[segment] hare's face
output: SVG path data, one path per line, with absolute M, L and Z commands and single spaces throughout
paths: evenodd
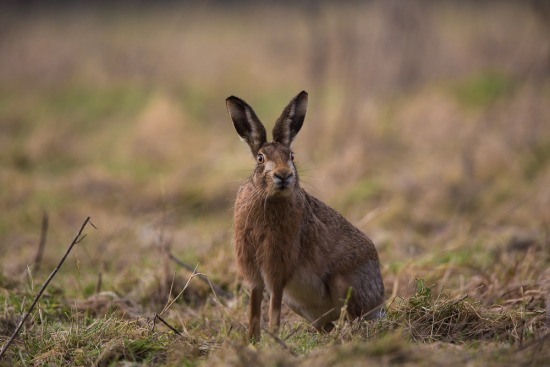
M 253 156 L 256 157 L 257 164 L 252 179 L 255 186 L 269 197 L 276 196 L 289 196 L 294 192 L 298 184 L 298 176 L 293 160 L 293 154 L 290 147 L 294 139 L 300 130 L 305 118 L 308 97 L 307 92 L 303 91 L 291 100 L 275 123 L 273 130 L 273 142 L 267 143 L 265 127 L 260 121 L 251 107 L 244 101 L 237 97 L 231 96 L 226 99 L 227 108 L 237 132 L 243 141 L 247 143 Z
M 294 190 L 298 182 L 298 177 L 296 168 L 293 161 L 294 156 L 290 148 L 278 143 L 275 142 L 271 143 L 267 143 L 260 148 L 256 158 L 257 164 L 253 176 L 253 180 L 256 185 L 262 188 L 268 197 L 279 196 L 289 196 Z

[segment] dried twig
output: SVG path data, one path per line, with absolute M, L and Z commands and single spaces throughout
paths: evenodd
M 169 241 L 166 240 L 165 235 L 167 215 L 166 214 L 166 208 L 163 208 L 163 214 L 159 232 L 158 245 L 159 250 L 162 261 L 162 277 L 160 281 L 159 300 L 161 300 L 165 298 L 169 299 L 171 292 L 171 285 L 169 290 L 170 278 L 172 278 L 172 286 L 173 284 L 173 278 L 171 275 L 172 273 L 170 269 L 170 262 L 168 254 L 170 253 L 170 246 Z
M 101 292 L 102 284 L 102 273 L 101 270 L 98 274 L 98 280 L 97 278 L 95 293 L 97 294 Z
M 183 336 L 179 331 L 165 321 L 162 317 L 157 314 L 155 314 L 155 318 L 159 320 L 169 328 L 175 333 L 180 336 Z
M 211 286 L 211 287 L 215 293 L 222 296 L 226 298 L 233 298 L 232 292 L 227 291 L 217 284 L 210 281 L 208 277 L 200 273 L 196 273 L 197 277 Z M 170 252 L 168 252 L 168 256 L 177 264 L 189 271 L 196 272 L 196 268 L 194 268 L 176 257 Z
M 533 346 L 540 344 L 541 346 L 545 343 L 547 339 L 550 339 L 550 332 L 546 332 L 546 333 L 539 337 L 533 340 L 528 343 L 524 344 L 516 350 L 518 351 L 522 351 Z
M 38 293 L 35 297 L 31 305 L 19 323 L 13 334 L 0 352 L 0 358 L 3 356 L 8 348 L 12 343 L 18 334 L 23 325 L 27 319 L 48 285 L 53 278 L 59 270 L 75 244 L 79 243 L 86 235 L 82 236 L 82 232 L 87 224 L 90 223 L 92 227 L 96 228 L 90 221 L 90 217 L 87 217 L 83 223 L 80 229 L 68 248 L 65 254 L 60 261 L 56 267 L 42 286 Z
M 164 307 L 160 314 L 161 315 L 169 309 L 185 291 L 188 287 L 191 281 L 196 275 L 196 269 L 197 268 L 193 269 L 191 277 L 190 276 L 182 290 L 176 296 L 172 301 L 167 303 Z
M 194 274 L 202 279 L 206 279 L 206 281 L 210 287 L 213 293 L 214 298 L 216 302 L 218 305 L 222 305 L 221 301 L 220 300 L 217 295 L 217 293 L 214 288 L 214 285 L 206 275 L 207 274 L 199 273 Z M 220 287 L 219 289 L 221 289 Z
M 192 275 L 190 276 L 182 290 L 178 293 L 174 299 L 166 304 L 163 309 L 158 315 L 161 315 L 165 313 L 177 300 L 185 291 L 188 287 L 191 281 L 196 277 L 201 277 L 202 280 L 204 277 L 212 290 L 214 297 L 214 298 L 218 305 L 222 305 L 216 293 L 213 288 L 213 285 L 205 274 L 199 273 L 196 272 L 196 268 L 198 267 L 198 263 L 196 267 L 192 270 Z M 153 322 L 153 328 L 154 330 L 154 325 L 155 323 Z M 155 318 L 153 321 L 157 319 Z
M 38 271 L 40 267 L 43 255 L 44 248 L 45 246 L 48 229 L 49 224 L 49 220 L 48 213 L 44 210 L 42 221 L 40 238 L 37 251 L 34 262 L 35 266 L 35 271 Z
M 282 340 L 286 342 L 288 340 L 299 331 L 301 331 L 303 328 L 303 324 L 300 324 L 296 327 L 287 335 L 286 334 L 285 338 Z
M 294 351 L 281 339 L 276 335 L 268 330 L 264 328 L 263 327 L 263 331 L 268 335 L 284 349 L 286 350 L 292 355 L 296 357 L 299 355 Z

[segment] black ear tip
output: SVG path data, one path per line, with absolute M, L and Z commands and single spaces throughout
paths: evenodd
M 235 96 L 231 96 L 226 99 L 226 106 L 230 111 L 242 110 L 246 108 L 247 107 L 246 103 L 239 98 Z
M 308 97 L 308 93 L 304 90 L 302 91 L 297 95 L 302 98 L 303 97 L 307 98 Z

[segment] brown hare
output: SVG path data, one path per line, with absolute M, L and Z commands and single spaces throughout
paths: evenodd
M 381 278 L 378 254 L 371 240 L 336 211 L 306 192 L 300 186 L 291 144 L 303 125 L 309 95 L 303 90 L 286 107 L 273 127 L 273 142 L 267 142 L 265 129 L 253 110 L 245 101 L 233 96 L 227 98 L 226 105 L 237 133 L 248 145 L 256 161 L 254 172 L 239 188 L 234 207 L 234 235 L 238 268 L 251 289 L 249 315 L 249 328 L 248 335 L 251 341 L 258 341 L 260 337 L 261 310 L 264 288 L 270 293 L 269 327 L 272 332 L 277 332 L 280 324 L 281 305 L 283 301 L 292 310 L 310 322 L 320 331 L 329 331 L 333 326 L 332 321 L 337 320 L 347 297 L 347 313 L 350 318 L 379 318 L 384 300 L 384 286 Z

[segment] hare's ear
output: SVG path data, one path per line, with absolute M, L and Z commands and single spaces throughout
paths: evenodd
M 237 132 L 243 141 L 248 144 L 253 155 L 256 156 L 260 148 L 266 141 L 266 131 L 263 125 L 260 121 L 251 107 L 246 102 L 239 98 L 234 96 L 230 96 L 226 100 L 227 109 Z
M 301 129 L 304 121 L 307 108 L 308 98 L 307 92 L 303 91 L 293 98 L 283 111 L 281 115 L 276 122 L 273 131 L 273 140 L 286 146 L 290 146 L 295 137 Z

